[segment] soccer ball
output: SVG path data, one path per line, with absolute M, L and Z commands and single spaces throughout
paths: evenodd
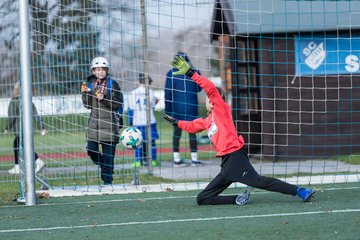
M 123 146 L 128 149 L 134 149 L 140 146 L 143 140 L 141 131 L 138 128 L 134 127 L 128 127 L 123 130 L 120 136 L 120 140 Z

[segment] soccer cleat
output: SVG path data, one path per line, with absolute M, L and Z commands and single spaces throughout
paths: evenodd
M 8 171 L 9 174 L 19 174 L 20 170 L 19 169 L 19 165 L 17 164 L 15 164 L 15 166 L 9 170 Z
M 297 193 L 296 195 L 301 198 L 304 202 L 309 202 L 313 196 L 315 192 L 311 189 L 307 188 L 302 188 L 298 187 L 297 189 Z
M 194 161 L 191 161 L 191 166 L 195 167 L 197 166 L 201 166 L 204 164 L 202 162 L 197 160 L 196 161 L 192 160 Z
M 235 201 L 236 205 L 243 205 L 247 204 L 250 196 L 250 192 L 248 192 L 247 189 L 244 193 L 240 193 L 236 198 Z
M 160 165 L 160 163 L 158 161 L 154 160 L 152 160 L 152 166 L 155 167 L 161 166 Z
M 37 158 L 36 162 L 35 160 L 35 173 L 36 173 L 40 172 L 42 168 L 43 168 L 45 164 L 44 164 L 43 160 L 40 159 L 40 158 Z
M 141 162 L 139 161 L 135 161 L 132 165 L 133 168 L 137 168 L 141 167 Z
M 181 160 L 178 162 L 174 161 L 173 164 L 174 167 L 186 167 L 190 165 L 183 160 Z

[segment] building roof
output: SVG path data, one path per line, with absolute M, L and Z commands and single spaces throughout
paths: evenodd
M 217 39 L 220 34 L 242 35 L 246 36 L 253 35 L 279 33 L 313 32 L 339 30 L 360 29 L 360 1 L 309 1 L 261 0 L 216 0 L 213 14 L 211 30 L 211 40 Z

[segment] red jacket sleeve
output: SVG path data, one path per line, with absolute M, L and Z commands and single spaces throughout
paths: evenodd
M 197 133 L 207 129 L 206 126 L 206 120 L 202 118 L 199 118 L 192 121 L 184 121 L 180 120 L 178 123 L 178 127 L 186 131 L 187 132 L 193 133 Z
M 229 116 L 229 112 L 231 115 L 231 111 L 228 111 L 229 107 L 229 106 L 223 99 L 217 89 L 215 85 L 208 79 L 202 76 L 195 72 L 192 78 L 199 86 L 203 88 L 211 102 L 212 102 L 213 108 L 212 112 L 216 112 L 216 114 L 222 117 L 228 118 Z

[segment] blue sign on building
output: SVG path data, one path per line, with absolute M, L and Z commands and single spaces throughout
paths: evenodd
M 304 37 L 297 37 L 295 40 L 296 76 L 313 75 L 332 75 L 345 74 L 360 73 L 360 38 L 356 37 L 346 37 L 342 38 L 337 36 L 333 37 L 309 36 Z

